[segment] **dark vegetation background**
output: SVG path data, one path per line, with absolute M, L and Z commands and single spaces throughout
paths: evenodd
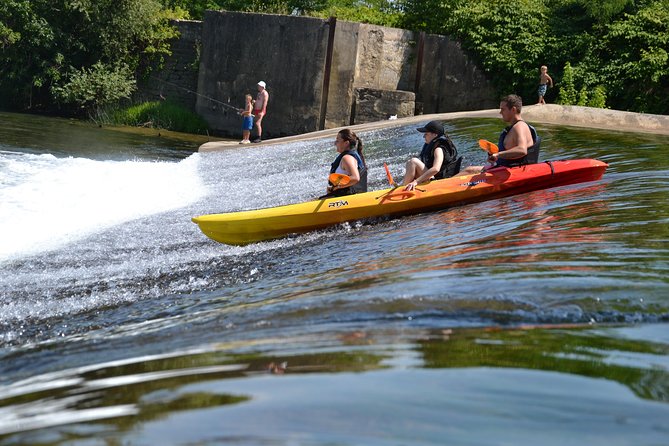
M 458 40 L 484 70 L 500 94 L 516 93 L 535 100 L 540 65 L 547 65 L 556 85 L 547 95 L 547 101 L 650 113 L 669 114 L 669 0 L 451 0 L 41 0 L 0 0 L 0 107 L 6 110 L 31 111 L 98 118 L 114 114 L 108 111 L 131 106 L 137 80 L 149 75 L 170 52 L 169 41 L 177 35 L 169 19 L 200 19 L 207 9 L 328 17 L 446 35 Z

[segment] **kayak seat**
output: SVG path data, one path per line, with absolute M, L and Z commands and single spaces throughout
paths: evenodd
M 456 175 L 460 172 L 463 160 L 463 158 L 461 155 L 456 161 L 451 174 L 451 177 Z
M 526 160 L 526 164 L 534 164 L 538 163 L 540 148 L 541 143 L 542 139 L 537 133 L 534 127 L 530 126 L 530 130 L 532 135 L 534 144 L 528 149 Z
M 459 157 L 454 161 L 450 161 L 444 169 L 433 177 L 433 179 L 443 179 L 452 177 L 456 175 L 460 172 L 463 158 Z

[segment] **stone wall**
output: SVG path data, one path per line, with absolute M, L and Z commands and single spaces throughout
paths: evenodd
M 414 33 L 406 30 L 361 24 L 357 50 L 359 62 L 356 68 L 355 87 L 360 88 L 370 88 L 384 90 L 413 90 L 412 82 L 415 70 L 415 48 Z
M 355 105 L 352 124 L 358 124 L 414 116 L 415 106 L 415 94 L 411 92 L 396 90 L 382 90 L 367 88 L 355 88 Z
M 199 21 L 190 21 L 181 20 L 172 22 L 181 35 L 171 43 L 172 55 L 165 60 L 163 69 L 154 73 L 147 79 L 139 83 L 137 100 L 159 100 L 167 98 L 191 110 L 195 110 L 200 59 L 200 54 L 203 23 Z
M 359 56 L 358 57 L 357 45 L 360 27 L 360 23 L 337 21 L 333 52 L 332 66 L 330 74 L 329 91 L 325 120 L 325 128 L 332 128 L 346 126 L 351 124 L 351 113 L 355 102 L 354 87 Z
M 496 107 L 498 103 L 486 78 L 455 41 L 443 36 L 419 34 L 404 30 L 357 23 L 301 17 L 206 10 L 203 22 L 176 22 L 183 36 L 173 45 L 174 56 L 167 61 L 165 70 L 141 88 L 142 95 L 149 97 L 161 96 L 177 100 L 203 116 L 210 125 L 213 134 L 235 137 L 241 136 L 241 119 L 235 110 L 244 106 L 244 94 L 257 95 L 257 81 L 265 80 L 270 97 L 267 114 L 263 121 L 263 138 L 305 133 L 327 128 L 339 127 L 368 120 L 376 113 L 385 120 L 388 115 L 405 115 L 408 102 L 405 96 L 385 93 L 395 91 L 415 93 L 415 109 L 420 113 L 435 113 Z M 329 35 L 332 25 L 335 30 L 331 48 L 332 54 L 330 71 L 326 73 Z M 365 90 L 381 92 L 372 104 L 369 94 L 355 94 Z M 356 110 L 367 108 L 366 117 L 355 118 Z M 422 58 L 418 55 L 422 46 Z
M 416 101 L 422 103 L 424 113 L 436 113 L 493 108 L 499 106 L 499 98 L 495 96 L 494 90 L 484 76 L 482 72 L 473 62 L 462 49 L 459 43 L 445 36 L 433 35 L 426 35 L 425 40 L 420 85 L 416 94 Z
M 232 135 L 241 134 L 241 119 L 230 107 L 243 107 L 245 94 L 250 93 L 255 99 L 258 81 L 265 80 L 270 97 L 266 116 L 263 120 L 263 138 L 274 137 L 310 132 L 318 129 L 328 31 L 327 21 L 314 18 L 232 12 L 206 11 L 204 18 L 203 36 L 196 111 L 206 119 L 215 133 Z

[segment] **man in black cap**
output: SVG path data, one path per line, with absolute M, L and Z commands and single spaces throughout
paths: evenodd
M 442 124 L 436 121 L 430 121 L 423 127 L 416 129 L 423 134 L 425 143 L 421 151 L 419 158 L 411 158 L 406 165 L 406 172 L 402 183 L 405 187 L 405 190 L 414 190 L 418 184 L 426 182 L 433 178 L 438 179 L 447 178 L 453 176 L 458 173 L 462 159 L 458 155 L 457 150 L 451 140 L 445 133 Z

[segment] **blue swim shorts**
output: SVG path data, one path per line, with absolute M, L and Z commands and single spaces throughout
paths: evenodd
M 538 95 L 541 96 L 545 96 L 545 95 L 547 91 L 547 84 L 540 84 L 538 88 Z
M 253 117 L 249 116 L 245 116 L 244 118 L 243 116 L 243 121 L 242 130 L 252 130 L 253 126 L 253 121 L 254 123 Z

